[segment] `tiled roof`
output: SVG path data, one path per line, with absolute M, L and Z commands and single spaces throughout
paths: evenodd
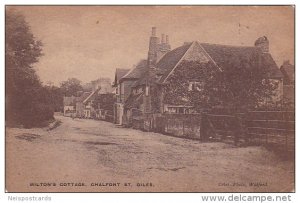
M 159 81 L 161 82 L 165 80 L 165 79 L 172 70 L 184 55 L 190 47 L 192 43 L 188 43 L 173 50 L 165 54 L 159 61 L 156 65 L 157 71 L 158 74 L 162 75 L 161 79 Z
M 121 69 L 117 68 L 116 71 L 117 79 L 119 80 L 120 79 L 130 71 L 130 69 Z
M 228 58 L 232 59 L 231 63 L 235 61 L 235 59 L 251 60 L 253 56 L 260 56 L 260 66 L 265 66 L 268 70 L 268 78 L 282 78 L 283 76 L 281 72 L 272 57 L 270 53 L 263 53 L 260 48 L 252 46 L 232 46 L 215 44 L 199 43 L 212 60 L 222 69 L 228 66 Z M 139 71 L 140 79 L 135 82 L 134 86 L 144 85 L 147 80 L 154 80 L 158 82 L 163 82 L 167 78 L 169 74 L 174 68 L 191 46 L 194 43 L 187 43 L 165 54 L 159 61 L 156 65 L 156 69 L 154 74 L 151 74 L 151 70 L 147 70 L 147 64 L 140 69 L 145 73 L 141 74 Z
M 124 75 L 121 79 L 139 79 L 146 70 L 147 68 L 147 60 L 141 60 L 134 68 L 127 72 L 128 73 Z
M 90 92 L 84 92 L 81 96 L 76 98 L 76 102 L 82 102 L 92 93 Z
M 98 88 L 98 89 L 90 93 L 86 99 L 84 99 L 83 103 L 85 103 L 89 101 L 94 98 L 97 93 L 98 93 L 101 88 Z
M 137 86 L 146 84 L 147 79 L 148 80 L 155 81 L 156 79 L 156 75 L 161 75 L 158 77 L 160 77 L 159 81 L 161 82 L 167 77 L 169 73 L 175 66 L 183 56 L 189 48 L 190 47 L 192 43 L 189 43 L 175 49 L 171 51 L 166 53 L 159 61 L 155 66 L 156 70 L 149 70 L 145 69 L 144 73 L 141 76 L 139 80 L 137 80 L 133 86 L 135 87 Z
M 131 70 L 129 69 L 123 69 L 117 68 L 116 70 L 114 84 L 113 82 L 113 86 L 117 85 L 118 81 Z
M 260 48 L 255 47 L 239 46 L 233 46 L 213 44 L 204 43 L 200 43 L 200 44 L 213 61 L 222 69 L 228 65 L 228 58 L 235 59 L 241 58 L 245 59 L 250 60 L 253 56 L 258 55 L 260 56 L 261 60 L 260 59 L 261 66 L 265 66 L 268 70 L 269 74 L 269 78 L 282 78 L 283 76 L 281 72 L 272 57 L 270 53 L 263 53 Z M 181 60 L 184 55 L 188 50 L 193 43 L 188 43 L 173 50 L 164 55 L 161 60 L 157 63 L 156 68 L 156 74 L 161 76 L 158 82 L 163 82 L 167 78 L 169 74 L 180 60 Z M 143 84 L 144 78 L 139 81 L 139 84 Z
M 269 75 L 267 75 L 271 78 L 282 78 L 283 76 L 280 71 L 278 67 L 272 57 L 269 53 L 263 53 L 260 48 L 256 47 L 239 46 L 235 46 L 221 45 L 215 44 L 201 43 L 201 45 L 208 54 L 217 64 L 220 68 L 222 68 L 226 67 L 229 58 L 233 59 L 233 63 L 235 58 L 236 59 L 251 60 L 252 57 L 256 55 L 260 57 L 261 58 L 259 66 L 265 66 L 268 70 Z

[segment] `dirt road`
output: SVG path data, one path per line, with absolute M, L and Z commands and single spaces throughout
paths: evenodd
M 222 143 L 200 143 L 199 141 L 177 138 L 155 133 L 143 132 L 137 130 L 118 127 L 108 122 L 91 120 L 73 119 L 60 116 L 56 118 L 62 121 L 62 125 L 50 131 L 43 129 L 28 129 L 6 128 L 6 187 L 9 192 L 75 192 L 94 192 L 143 191 L 180 192 L 184 191 L 191 192 L 216 192 L 226 191 L 230 192 L 247 191 L 267 192 L 292 191 L 294 187 L 294 167 L 293 162 L 280 160 L 277 156 L 261 147 L 254 147 L 238 148 Z

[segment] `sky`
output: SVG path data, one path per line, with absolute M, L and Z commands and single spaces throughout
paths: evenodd
M 115 68 L 131 68 L 142 59 L 146 59 L 151 31 L 151 27 L 156 26 L 159 38 L 161 33 L 169 35 L 169 39 L 172 49 L 180 46 L 185 42 L 195 41 L 218 44 L 245 46 L 253 46 L 256 39 L 262 36 L 267 36 L 270 44 L 270 52 L 279 67 L 286 60 L 290 60 L 294 65 L 294 8 L 289 6 L 171 6 L 12 6 L 24 15 L 36 39 L 42 41 L 44 54 L 34 66 L 43 83 L 50 82 L 57 85 L 71 77 L 79 78 L 83 83 L 102 77 L 107 77 L 114 79 Z

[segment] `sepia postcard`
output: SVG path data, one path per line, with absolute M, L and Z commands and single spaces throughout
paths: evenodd
M 105 6 L 95 5 L 65 6 L 5 5 L 5 192 L 232 192 L 295 192 L 295 67 L 294 63 L 295 23 L 295 9 L 294 5 L 266 6 L 153 6 Z

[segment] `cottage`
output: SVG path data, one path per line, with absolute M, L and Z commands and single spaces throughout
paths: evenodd
M 139 63 L 130 70 L 126 69 L 117 69 L 116 72 L 115 80 L 114 85 L 116 88 L 116 94 L 115 113 L 115 123 L 120 125 L 125 124 L 126 124 L 126 118 L 123 117 L 124 113 L 124 106 L 125 102 L 128 98 L 131 93 L 132 87 L 135 82 L 140 79 L 145 72 L 147 67 L 147 60 L 141 60 Z
M 114 117 L 114 123 L 117 124 L 121 125 L 122 123 L 123 109 L 125 94 L 125 85 L 120 82 L 120 79 L 130 71 L 130 69 L 116 69 L 115 75 L 115 79 L 112 86 L 113 87 L 115 88 L 115 97 L 116 95 L 114 106 L 114 113 L 113 111 Z M 126 91 L 127 93 L 127 88 Z
M 259 57 L 258 65 L 263 66 L 268 68 L 268 78 L 277 81 L 279 84 L 276 95 L 273 99 L 278 101 L 282 98 L 283 90 L 283 76 L 269 52 L 269 42 L 266 37 L 262 37 L 256 40 L 255 46 L 233 46 L 205 43 L 201 43 L 197 41 L 184 43 L 183 45 L 172 50 L 170 50 L 169 40 L 162 37 L 161 44 L 156 36 L 156 29 L 152 27 L 152 34 L 150 38 L 148 57 L 147 63 L 143 69 L 144 71 L 140 78 L 131 85 L 131 93 L 124 105 L 124 110 L 126 117 L 129 121 L 136 120 L 143 123 L 147 128 L 151 128 L 152 122 L 156 114 L 169 113 L 193 113 L 193 106 L 182 98 L 176 102 L 168 103 L 163 99 L 166 92 L 165 85 L 173 81 L 169 80 L 172 75 L 176 74 L 176 69 L 187 61 L 195 61 L 203 64 L 209 68 L 214 68 L 221 71 L 228 66 L 228 62 L 227 57 L 238 58 L 242 57 L 246 60 L 254 56 Z M 201 82 L 196 74 L 195 77 L 183 82 L 189 84 L 183 93 L 188 91 L 193 88 L 201 86 Z M 153 92 L 153 86 L 157 87 Z M 188 71 L 188 67 L 183 67 Z
M 95 118 L 96 116 L 96 110 L 93 106 L 93 103 L 96 96 L 100 90 L 101 89 L 99 86 L 99 88 L 90 93 L 89 94 L 82 102 L 82 104 L 83 114 L 84 118 Z

